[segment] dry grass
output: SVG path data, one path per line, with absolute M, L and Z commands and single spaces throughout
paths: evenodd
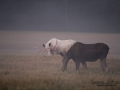
M 84 90 L 82 89 L 89 90 L 111 90 L 116 89 L 116 90 L 120 89 L 120 83 L 115 86 L 99 86 L 98 88 L 97 84 L 93 84 L 92 85 L 91 80 L 96 81 L 102 81 L 106 82 L 108 80 L 112 80 L 120 82 L 120 64 L 119 66 L 120 59 L 107 59 L 107 62 L 110 69 L 110 72 L 106 73 L 103 73 L 101 70 L 99 63 L 99 61 L 95 62 L 87 63 L 89 69 L 85 71 L 82 65 L 80 67 L 80 73 L 79 71 L 75 71 L 75 66 L 73 61 L 71 59 L 69 62 L 67 68 L 69 69 L 63 73 L 61 69 L 62 67 L 62 57 L 58 56 L 54 56 L 48 57 L 50 56 L 31 55 L 0 55 L 0 90 Z

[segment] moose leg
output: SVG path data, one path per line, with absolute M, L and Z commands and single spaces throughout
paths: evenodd
M 103 60 L 100 60 L 100 65 L 103 72 L 104 70 L 104 65 Z
M 78 70 L 80 65 L 80 62 L 75 62 L 76 68 L 76 70 Z
M 108 66 L 107 68 L 106 57 L 104 60 L 103 58 L 104 68 L 107 73 L 109 70 Z
M 64 57 L 62 61 L 63 62 L 63 66 L 62 71 L 65 71 L 67 68 L 67 64 L 69 60 L 68 58 Z
M 87 67 L 86 62 L 81 62 L 84 68 L 87 69 Z
M 68 61 L 67 63 L 63 61 L 63 66 L 62 71 L 68 70 L 67 69 L 67 65 Z
M 106 58 L 102 59 L 101 58 L 100 62 L 102 70 L 108 72 L 109 70 L 107 66 L 106 59 Z

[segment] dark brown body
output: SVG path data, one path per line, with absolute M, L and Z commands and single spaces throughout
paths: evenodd
M 86 61 L 91 62 L 93 62 L 99 59 L 100 59 L 102 70 L 105 70 L 107 68 L 106 59 L 107 55 L 109 51 L 109 47 L 105 44 L 103 43 L 89 44 L 85 44 L 78 42 L 76 42 L 68 51 L 64 57 L 63 60 L 63 66 L 62 70 L 64 71 L 66 68 L 67 64 L 70 59 L 73 59 L 74 63 L 75 61 L 76 66 L 76 70 L 80 69 L 79 68 L 80 62 L 81 62 L 83 66 L 87 69 Z

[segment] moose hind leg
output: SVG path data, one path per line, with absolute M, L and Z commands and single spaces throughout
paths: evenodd
M 106 58 L 102 59 L 100 59 L 100 62 L 102 70 L 108 72 L 109 70 L 108 66 L 107 68 Z
M 108 65 L 107 67 L 106 59 L 104 59 L 105 71 L 108 72 L 109 70 Z
M 84 68 L 87 69 L 87 65 L 86 62 L 81 62 Z
M 76 70 L 79 70 L 80 62 L 75 62 L 76 68 Z

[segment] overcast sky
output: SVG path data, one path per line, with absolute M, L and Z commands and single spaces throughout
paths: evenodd
M 29 30 L 48 31 L 71 31 L 90 32 L 101 32 L 116 33 L 120 33 L 120 0 L 1 0 L 0 3 L 0 30 Z

